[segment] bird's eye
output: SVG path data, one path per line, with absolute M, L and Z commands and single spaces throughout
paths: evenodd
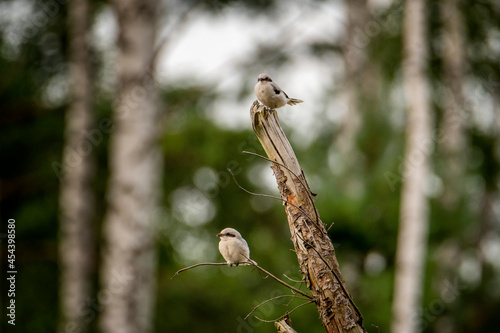
M 226 233 L 227 236 L 234 237 L 234 235 L 230 233 Z

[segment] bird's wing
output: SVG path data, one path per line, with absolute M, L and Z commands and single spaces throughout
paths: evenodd
M 281 89 L 276 83 L 272 82 L 270 82 L 271 85 L 275 93 L 275 94 L 279 95 L 280 93 L 281 92 L 282 92 L 288 97 Z
M 289 97 L 278 85 L 273 82 L 271 82 L 271 84 L 274 90 L 275 94 L 280 95 L 278 94 L 283 93 L 286 98 L 289 99 Z

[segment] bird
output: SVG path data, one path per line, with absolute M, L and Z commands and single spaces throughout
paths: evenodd
M 273 82 L 270 76 L 262 72 L 258 77 L 257 83 L 254 88 L 254 91 L 259 101 L 266 106 L 272 109 L 280 108 L 286 105 L 295 105 L 304 101 L 295 98 L 291 98 L 274 82 Z
M 226 228 L 216 235 L 216 236 L 220 238 L 219 246 L 219 250 L 229 266 L 237 266 L 240 264 L 247 264 L 258 265 L 254 260 L 250 259 L 250 253 L 248 245 L 241 235 L 238 231 L 232 228 Z

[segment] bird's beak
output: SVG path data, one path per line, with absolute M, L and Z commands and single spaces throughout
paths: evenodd
M 215 236 L 220 237 L 224 236 L 223 235 L 222 233 L 219 233 Z

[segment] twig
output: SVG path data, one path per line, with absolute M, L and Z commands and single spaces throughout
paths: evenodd
M 244 318 L 245 321 L 253 312 L 254 312 L 261 306 L 269 302 L 280 298 L 287 297 L 300 298 L 298 299 L 309 300 L 306 298 L 300 297 L 294 294 L 295 295 L 279 295 L 277 296 L 266 300 L 254 307 Z
M 182 272 L 196 267 L 203 266 L 218 266 L 227 265 L 227 263 L 198 263 L 181 269 L 176 272 L 171 278 L 172 279 Z
M 283 274 L 283 276 L 290 280 L 290 281 L 298 283 L 303 283 L 304 281 L 299 280 L 295 280 L 289 277 L 285 274 Z
M 304 303 L 300 304 L 292 309 L 293 310 L 288 311 L 287 314 L 289 314 L 296 310 L 297 309 L 305 305 L 313 303 L 313 300 L 309 300 L 311 301 L 308 301 Z
M 308 188 L 307 187 L 302 181 L 297 174 L 295 174 L 292 170 L 282 163 L 272 160 L 269 158 L 259 154 L 247 151 L 242 151 L 242 153 L 252 155 L 261 158 L 270 162 L 276 164 L 285 168 L 286 169 L 294 176 L 299 180 L 304 187 L 304 188 Z
M 286 203 L 294 207 L 299 210 L 305 215 L 312 220 L 313 220 L 305 210 L 283 198 L 271 195 L 258 193 L 252 192 L 248 190 L 243 187 L 237 182 L 235 177 L 231 169 L 227 168 L 228 171 L 231 175 L 236 185 L 242 190 L 249 194 L 256 196 L 266 197 L 281 201 Z
M 313 297 L 310 295 L 304 292 L 303 291 L 292 286 L 280 279 L 275 276 L 263 268 L 257 265 L 254 265 L 254 268 L 255 267 L 269 276 L 275 280 L 279 283 L 292 290 L 306 297 L 311 300 L 313 300 Z
M 282 163 L 278 162 L 266 157 L 256 153 L 246 151 L 242 151 L 242 153 L 256 156 L 268 161 L 274 164 L 276 164 L 284 168 L 290 172 L 301 184 L 304 188 L 309 190 L 309 193 L 313 194 L 312 193 L 308 185 L 305 184 L 303 180 L 288 167 Z M 315 218 L 315 223 L 318 224 L 320 220 L 317 211 L 315 213 L 316 220 Z M 312 203 L 313 201 L 312 196 L 308 196 Z M 313 220 L 310 216 L 306 213 L 307 216 L 312 220 Z
M 272 323 L 276 321 L 277 320 L 268 320 L 262 319 L 256 316 L 254 317 L 260 321 L 268 323 Z
M 334 222 L 332 222 L 329 227 L 328 227 L 326 231 L 327 231 L 327 234 L 331 228 L 334 224 Z
M 249 194 L 256 196 L 266 197 L 271 198 L 277 200 L 283 201 L 288 203 L 286 200 L 276 196 L 265 194 L 252 192 L 248 190 L 243 187 L 237 182 L 235 177 L 231 169 L 228 168 L 227 170 L 231 175 L 236 185 L 242 190 Z
M 287 315 L 291 313 L 297 309 L 305 305 L 309 304 L 314 303 L 314 300 L 310 300 L 306 302 L 298 305 L 291 310 L 286 313 Z M 283 316 L 280 317 L 273 320 L 265 320 L 260 318 L 256 316 L 255 317 L 255 318 L 261 321 L 271 323 L 271 322 L 275 322 L 282 318 Z

